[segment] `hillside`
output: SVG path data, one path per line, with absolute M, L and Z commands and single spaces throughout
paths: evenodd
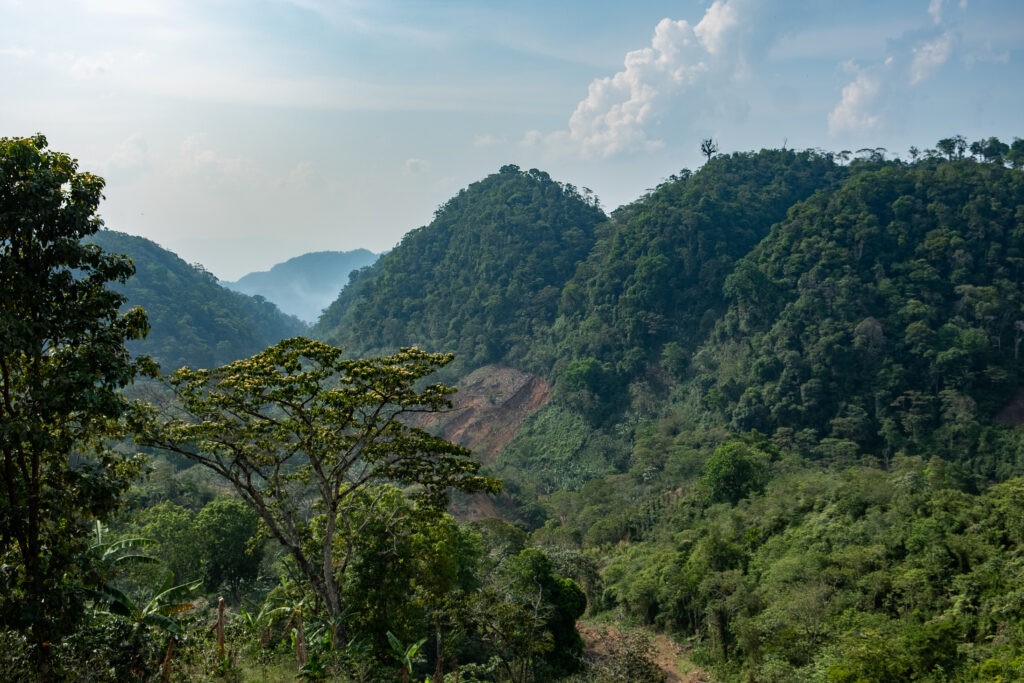
M 720 316 L 726 306 L 721 288 L 735 261 L 749 252 L 786 213 L 791 206 L 820 189 L 836 185 L 848 172 L 830 157 L 813 151 L 763 150 L 756 153 L 736 153 L 711 159 L 697 174 L 686 171 L 667 180 L 644 197 L 617 210 L 592 251 L 572 280 L 568 283 L 559 310 L 562 326 L 580 329 L 585 335 L 574 354 L 619 364 L 632 354 L 656 352 L 669 340 L 692 350 L 709 330 L 709 322 Z
M 693 659 L 719 680 L 949 680 L 1013 680 L 1022 676 L 1019 586 L 1024 579 L 1020 509 L 1024 440 L 1013 416 L 1022 380 L 1024 225 L 1024 175 L 995 159 L 942 157 L 931 149 L 912 164 L 870 153 L 845 165 L 826 152 L 767 151 L 716 157 L 695 173 L 684 171 L 595 227 L 590 247 L 569 278 L 549 278 L 544 301 L 558 302 L 526 321 L 512 308 L 502 318 L 466 301 L 502 301 L 492 285 L 509 271 L 486 269 L 494 261 L 449 236 L 455 201 L 354 283 L 331 308 L 347 320 L 346 339 L 368 336 L 379 346 L 425 343 L 462 352 L 467 411 L 456 411 L 445 425 L 447 435 L 502 434 L 480 443 L 491 470 L 504 480 L 509 511 L 537 545 L 560 558 L 586 589 L 591 613 L 654 627 L 693 643 Z M 542 376 L 555 387 L 543 402 L 509 401 L 505 394 L 480 414 L 479 388 L 516 386 L 514 370 L 479 366 L 495 360 Z M 526 262 L 536 247 L 520 234 L 508 266 Z M 518 205 L 491 176 L 487 204 Z M 526 290 L 519 297 L 529 306 L 541 290 Z M 480 199 L 474 186 L 456 199 Z
M 1024 180 L 1020 172 L 992 164 L 963 160 L 894 165 L 856 175 L 834 193 L 822 194 L 797 206 L 731 274 L 724 287 L 731 304 L 713 339 L 700 353 L 697 371 L 709 407 L 719 407 L 735 430 L 810 432 L 824 441 L 818 452 L 891 454 L 899 451 L 940 453 L 963 462 L 974 459 L 984 426 L 1011 400 L 1022 380 L 1020 348 L 1024 326 L 1024 293 L 1020 278 L 1024 244 L 1020 213 L 1024 202 Z M 978 465 L 988 478 L 997 464 Z
M 455 352 L 459 368 L 471 369 L 487 363 L 526 357 L 538 333 L 553 322 L 563 286 L 593 247 L 597 226 L 606 219 L 595 200 L 537 170 L 525 171 L 510 165 L 465 189 L 438 209 L 432 222 L 407 234 L 400 244 L 370 267 L 354 274 L 350 284 L 324 314 L 314 329 L 316 334 L 360 356 L 409 345 Z
M 365 249 L 350 251 L 323 251 L 304 254 L 275 265 L 270 270 L 250 273 L 233 282 L 219 281 L 222 286 L 252 296 L 260 296 L 273 303 L 284 312 L 308 323 L 315 322 L 326 307 L 334 301 L 348 282 L 351 272 L 371 265 L 379 256 Z
M 191 265 L 150 240 L 109 230 L 101 230 L 86 240 L 110 252 L 128 254 L 135 264 L 136 274 L 119 288 L 128 298 L 127 306 L 141 306 L 148 312 L 150 332 L 145 340 L 128 344 L 131 352 L 150 354 L 166 372 L 185 365 L 193 367 L 210 367 L 248 356 L 281 339 L 305 333 L 306 326 L 296 318 L 284 314 L 268 301 L 234 292 L 219 285 L 215 277 L 201 268 Z

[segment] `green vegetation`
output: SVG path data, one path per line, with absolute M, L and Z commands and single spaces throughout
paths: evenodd
M 128 305 L 142 307 L 147 313 L 152 329 L 146 339 L 129 342 L 128 347 L 133 354 L 146 353 L 168 371 L 184 366 L 211 367 L 249 356 L 276 342 L 305 332 L 306 325 L 294 317 L 285 315 L 266 299 L 247 296 L 221 287 L 214 276 L 197 264 L 191 265 L 149 240 L 109 230 L 101 230 L 90 235 L 86 241 L 106 251 L 128 255 L 135 267 L 135 276 L 113 287 L 125 297 Z
M 562 287 L 593 246 L 595 226 L 606 217 L 590 193 L 554 181 L 545 173 L 534 169 L 523 171 L 511 164 L 460 192 L 438 209 L 431 224 L 409 232 L 396 249 L 381 257 L 374 265 L 353 274 L 351 283 L 325 312 L 313 332 L 357 355 L 391 352 L 405 345 L 454 352 L 461 367 L 470 369 L 489 362 L 527 356 L 537 333 L 553 322 Z
M 158 417 L 141 427 L 143 441 L 179 454 L 219 474 L 254 509 L 269 532 L 294 561 L 294 570 L 305 580 L 331 625 L 332 643 L 342 646 L 347 642 L 344 619 L 348 607 L 341 600 L 340 585 L 367 516 L 361 510 L 377 506 L 374 483 L 388 481 L 421 487 L 416 496 L 427 507 L 443 509 L 450 486 L 464 492 L 498 491 L 498 482 L 475 475 L 479 466 L 464 449 L 405 423 L 407 414 L 435 412 L 449 407 L 450 388 L 436 383 L 418 392 L 414 384 L 451 360 L 451 356 L 433 355 L 411 348 L 381 359 L 348 360 L 334 347 L 298 337 L 278 343 L 251 358 L 212 370 L 179 369 L 170 379 L 182 416 Z
M 626 386 L 644 373 L 646 365 L 664 360 L 669 372 L 678 375 L 686 370 L 688 359 L 727 307 L 722 288 L 736 261 L 748 253 L 786 213 L 791 206 L 820 189 L 833 186 L 847 173 L 826 154 L 766 149 L 758 153 L 735 154 L 713 158 L 698 173 L 680 172 L 638 201 L 615 212 L 610 223 L 600 228 L 598 242 L 561 293 L 558 319 L 549 332 L 549 343 L 533 351 L 546 350 L 549 360 L 537 367 L 551 369 L 552 363 L 567 389 L 590 407 L 588 414 L 597 425 L 619 415 L 629 400 Z M 582 382 L 574 381 L 582 364 L 599 370 Z
M 225 294 L 203 270 L 170 260 L 151 243 L 96 230 L 100 181 L 35 140 L 3 140 L 0 163 L 2 338 L 0 679 L 53 680 L 615 681 L 664 679 L 644 630 L 677 640 L 710 678 L 727 681 L 1008 681 L 1024 679 L 1024 438 L 1021 430 L 1024 232 L 1023 141 L 952 136 L 902 162 L 878 147 L 846 152 L 773 150 L 725 155 L 705 139 L 706 166 L 677 175 L 607 218 L 590 194 L 511 165 L 466 189 L 376 264 L 359 272 L 314 331 L 334 344 L 294 336 L 272 305 Z M 541 374 L 554 386 L 550 400 L 525 419 L 493 462 L 480 466 L 467 450 L 432 433 L 432 413 L 450 409 L 450 381 L 491 362 Z M 164 378 L 158 406 L 131 406 L 121 392 L 149 362 L 128 355 L 146 326 L 142 311 L 122 311 L 127 298 L 152 307 L 150 350 L 167 364 L 191 364 Z M 493 494 L 502 482 L 504 519 L 457 520 L 449 512 L 449 492 Z M 583 616 L 617 635 L 590 652 L 575 624 Z M 149 275 L 130 279 L 131 263 L 90 244 L 121 245 Z M 192 290 L 169 298 L 163 279 Z
M 94 520 L 110 512 L 137 470 L 134 462 L 120 458 L 102 446 L 103 440 L 120 434 L 128 404 L 118 391 L 130 382 L 146 361 L 132 362 L 124 345 L 146 333 L 146 316 L 140 308 L 119 314 L 124 298 L 107 288 L 107 283 L 126 280 L 132 273 L 131 261 L 79 243 L 82 238 L 96 232 L 102 224 L 95 215 L 103 186 L 102 179 L 78 170 L 75 160 L 50 150 L 43 136 L 22 139 L 0 138 L 0 331 L 0 450 L 3 460 L 0 505 L 0 619 L 4 632 L 16 631 L 32 645 L 31 659 L 44 680 L 57 675 L 50 645 L 75 632 L 81 622 L 84 589 L 90 588 L 88 542 Z
M 796 207 L 735 269 L 724 285 L 731 304 L 713 338 L 696 359 L 698 380 L 736 429 L 772 433 L 785 428 L 820 443 L 809 457 L 864 453 L 885 457 L 897 452 L 944 454 L 974 468 L 985 478 L 1008 474 L 978 450 L 986 421 L 1011 400 L 1021 381 L 1020 346 L 1024 321 L 1020 275 L 1024 246 L 1020 209 L 1024 202 L 1024 179 L 1019 172 L 994 164 L 964 160 L 889 166 L 855 175 L 834 193 L 820 194 Z

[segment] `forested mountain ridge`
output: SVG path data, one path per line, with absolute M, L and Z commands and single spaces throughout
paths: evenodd
M 130 352 L 150 354 L 166 372 L 187 365 L 193 367 L 211 367 L 249 356 L 282 339 L 305 333 L 306 325 L 296 318 L 287 315 L 262 297 L 252 297 L 221 287 L 213 275 L 197 266 L 190 265 L 176 255 L 147 239 L 110 230 L 100 230 L 86 240 L 109 252 L 125 254 L 133 260 L 136 272 L 124 285 L 116 285 L 127 297 L 127 306 L 142 306 L 149 316 L 150 332 L 144 340 L 128 342 Z
M 690 355 L 705 338 L 727 306 L 722 287 L 736 260 L 747 254 L 792 205 L 820 189 L 836 186 L 849 172 L 829 155 L 814 151 L 764 150 L 754 153 L 736 153 L 713 158 L 697 172 L 682 171 L 636 201 L 617 210 L 600 232 L 595 247 L 563 290 L 557 320 L 533 353 L 539 370 L 552 369 L 564 380 L 563 387 L 576 394 L 578 404 L 587 406 L 590 419 L 599 423 L 622 412 L 627 384 L 657 372 L 663 356 L 676 373 L 684 368 Z
M 894 165 L 858 174 L 833 193 L 822 193 L 796 207 L 731 273 L 724 288 L 731 304 L 715 335 L 699 356 L 697 375 L 709 406 L 719 405 L 735 430 L 812 430 L 815 439 L 827 439 L 825 450 L 887 454 L 902 450 L 945 453 L 962 461 L 977 453 L 980 430 L 1011 398 L 1022 381 L 1021 343 L 1024 338 L 1024 291 L 1020 285 L 1024 254 L 1024 178 L 1019 171 L 972 160 L 933 160 L 912 165 Z M 988 463 L 981 473 L 990 478 L 996 463 Z
M 102 224 L 94 213 L 103 183 L 37 138 L 0 141 L 3 241 L 4 383 L 4 590 L 0 591 L 0 677 L 135 679 L 241 678 L 270 662 L 286 678 L 408 680 L 555 681 L 663 680 L 641 635 L 596 658 L 588 655 L 575 623 L 583 615 L 667 633 L 716 681 L 1024 681 L 1024 430 L 993 418 L 1022 387 L 1024 216 L 1023 141 L 1007 144 L 950 138 L 909 164 L 868 148 L 849 164 L 847 155 L 779 150 L 714 157 L 699 172 L 684 171 L 607 219 L 589 193 L 510 166 L 462 191 L 377 265 L 361 271 L 317 328 L 347 349 L 296 336 L 233 304 L 246 300 L 278 322 L 276 307 L 221 289 L 212 276 L 139 238 L 102 231 L 83 244 Z M 272 344 L 237 363 L 175 372 L 158 405 L 132 406 L 115 391 L 141 374 L 124 345 L 145 332 L 144 311 L 117 312 L 133 302 L 148 306 L 161 353 L 246 354 L 233 343 Z M 152 452 L 146 479 L 130 444 L 107 450 L 101 441 L 129 433 Z M 460 352 L 462 360 L 413 348 L 380 358 L 379 352 L 410 344 Z M 433 383 L 441 367 L 464 391 Z
M 266 271 L 248 273 L 235 282 L 221 281 L 222 286 L 252 296 L 259 295 L 275 304 L 283 311 L 309 323 L 315 322 L 327 306 L 335 300 L 348 281 L 350 272 L 372 264 L 378 256 L 365 248 L 349 251 L 325 251 L 306 253 L 275 265 Z
M 552 180 L 547 173 L 508 166 L 465 189 L 438 209 L 431 224 L 409 232 L 398 246 L 369 267 L 353 274 L 351 283 L 324 314 L 314 329 L 315 333 L 355 354 L 375 353 L 409 344 L 455 352 L 461 368 L 471 369 L 490 362 L 521 358 L 528 354 L 536 334 L 553 322 L 563 285 L 593 246 L 596 226 L 606 219 L 595 199 L 573 187 Z
M 621 363 L 640 352 L 659 352 L 659 343 L 670 339 L 691 350 L 709 330 L 708 321 L 719 317 L 725 306 L 721 287 L 734 262 L 757 244 L 793 204 L 821 188 L 836 184 L 848 171 L 829 156 L 812 151 L 763 150 L 756 153 L 737 153 L 712 158 L 697 174 L 686 171 L 669 179 L 644 197 L 615 211 L 592 252 L 571 281 L 567 283 L 559 309 L 561 327 L 579 328 L 580 344 L 573 352 L 579 356 L 594 356 L 604 362 Z M 694 303 L 706 306 L 701 311 Z
M 1024 460 L 1022 431 L 992 421 L 1021 385 L 1024 304 L 1019 285 L 1024 245 L 1024 176 L 999 158 L 971 157 L 940 140 L 941 154 L 931 150 L 913 163 L 887 159 L 875 149 L 846 164 L 839 154 L 774 150 L 717 157 L 695 173 L 682 172 L 597 226 L 592 248 L 561 289 L 551 325 L 534 325 L 526 354 L 487 355 L 545 376 L 556 385 L 551 400 L 522 422 L 517 434 L 490 467 L 501 476 L 534 543 L 570 560 L 594 610 L 689 638 L 697 658 L 724 680 L 794 681 L 1013 680 L 1024 676 L 1019 589 L 1024 573 L 1019 509 Z M 436 325 L 476 331 L 472 344 L 496 344 L 483 317 L 467 320 L 465 309 L 448 318 L 432 310 Z M 402 279 L 396 264 L 443 259 L 444 242 L 414 253 L 412 240 L 397 247 L 389 278 Z M 370 298 L 346 292 L 371 321 Z M 352 316 L 350 336 L 361 334 L 360 316 Z

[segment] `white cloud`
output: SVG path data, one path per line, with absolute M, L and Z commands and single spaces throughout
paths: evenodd
M 145 166 L 148 161 L 148 148 L 145 140 L 138 134 L 133 134 L 121 142 L 111 155 L 109 163 L 111 166 L 123 168 L 137 168 Z
M 83 56 L 75 58 L 70 68 L 70 73 L 74 76 L 80 78 L 93 78 L 103 76 L 107 74 L 113 69 L 114 59 L 110 54 L 96 56 Z
M 259 175 L 256 165 L 247 159 L 226 155 L 207 146 L 204 135 L 195 134 L 186 138 L 181 145 L 177 162 L 173 165 L 177 171 L 186 175 L 203 175 L 212 173 L 237 179 L 244 179 L 251 184 L 255 177 Z
M 35 51 L 30 49 L 21 48 L 16 46 L 10 46 L 12 47 L 0 48 L 0 57 L 10 57 L 19 60 L 27 59 L 35 55 Z
M 422 159 L 416 158 L 408 158 L 403 165 L 403 174 L 408 175 L 417 175 L 426 172 L 430 166 L 428 162 Z
M 829 132 L 834 135 L 844 131 L 861 131 L 877 128 L 882 118 L 873 112 L 882 85 L 882 75 L 879 70 L 863 70 L 849 63 L 846 68 L 856 74 L 855 79 L 843 87 L 841 100 L 828 116 L 828 124 Z
M 911 93 L 951 59 L 964 40 L 960 33 L 949 28 L 949 24 L 944 15 L 948 0 L 932 0 L 928 7 L 928 14 L 936 27 L 911 29 L 888 41 L 887 54 L 882 63 L 862 68 L 847 65 L 847 69 L 854 74 L 854 78 L 843 87 L 840 100 L 828 115 L 828 131 L 833 135 L 843 131 L 863 131 L 885 127 L 889 115 L 899 118 L 904 107 L 914 97 Z M 967 0 L 959 0 L 960 11 L 966 10 Z M 970 54 L 965 59 L 970 63 Z
M 934 41 L 923 43 L 913 48 L 913 59 L 910 69 L 910 85 L 915 85 L 924 80 L 933 72 L 948 60 L 951 54 L 953 46 L 952 35 L 945 33 Z
M 650 151 L 663 147 L 663 142 L 652 133 L 669 100 L 722 76 L 727 70 L 726 79 L 734 77 L 736 59 L 731 58 L 729 38 L 741 21 L 733 2 L 716 0 L 695 27 L 684 20 L 662 19 L 657 25 L 649 47 L 629 52 L 624 56 L 624 69 L 611 76 L 595 79 L 589 86 L 586 98 L 579 102 L 569 121 L 568 129 L 544 135 L 539 131 L 528 131 L 519 144 L 526 147 L 542 146 L 554 155 L 587 158 L 607 158 L 621 153 Z
M 474 137 L 473 145 L 480 148 L 485 147 L 493 147 L 505 144 L 506 140 L 502 137 L 488 134 L 479 134 Z
M 703 18 L 693 30 L 696 35 L 710 54 L 714 55 L 718 54 L 723 50 L 727 33 L 738 25 L 739 17 L 734 7 L 721 0 L 716 0 L 707 11 Z

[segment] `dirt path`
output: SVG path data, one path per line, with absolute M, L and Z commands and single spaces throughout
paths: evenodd
M 688 660 L 684 648 L 666 635 L 642 629 L 633 629 L 645 634 L 650 638 L 651 648 L 650 658 L 665 674 L 667 683 L 708 683 L 712 680 L 710 676 Z M 581 621 L 576 624 L 585 644 L 587 656 L 593 660 L 609 657 L 621 652 L 628 632 L 612 625 Z

